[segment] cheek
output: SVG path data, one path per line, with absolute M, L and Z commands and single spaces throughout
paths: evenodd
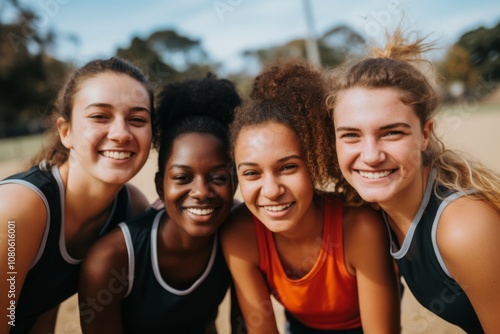
M 347 145 L 341 144 L 337 144 L 336 149 L 337 157 L 340 165 L 346 164 L 349 160 L 353 158 L 353 157 L 356 153 L 354 147 L 349 148 Z
M 137 131 L 136 137 L 139 142 L 144 146 L 149 146 L 151 145 L 152 137 L 152 131 L 150 127 L 151 126 L 149 126 L 138 129 L 141 131 Z
M 233 199 L 233 193 L 232 186 L 228 185 L 230 186 L 225 186 L 218 189 L 217 192 L 218 196 L 226 203 L 232 205 Z
M 250 202 L 250 200 L 254 194 L 255 190 L 253 189 L 255 188 L 251 183 L 243 181 L 242 183 L 240 180 L 239 184 L 240 192 L 242 197 L 245 202 Z

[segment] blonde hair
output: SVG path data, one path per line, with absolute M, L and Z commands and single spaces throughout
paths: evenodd
M 373 47 L 369 56 L 363 59 L 345 64 L 331 72 L 329 76 L 330 90 L 327 96 L 326 104 L 332 118 L 334 112 L 339 93 L 348 89 L 356 87 L 371 88 L 390 88 L 400 92 L 402 102 L 413 108 L 422 126 L 435 115 L 439 103 L 439 99 L 435 86 L 436 80 L 431 71 L 424 71 L 426 64 L 431 70 L 431 64 L 422 55 L 433 48 L 433 43 L 425 43 L 426 37 L 416 36 L 411 42 L 400 28 L 391 35 L 387 33 L 387 41 L 385 46 L 381 48 Z M 477 190 L 480 195 L 500 211 L 500 176 L 479 163 L 468 160 L 462 157 L 456 152 L 445 148 L 444 143 L 432 132 L 427 149 L 423 152 L 421 157 L 423 166 L 437 170 L 436 185 L 442 185 L 454 191 L 463 192 L 472 189 Z M 336 190 L 343 193 L 349 203 L 357 205 L 363 202 L 356 190 L 349 185 L 343 176 L 336 186 Z

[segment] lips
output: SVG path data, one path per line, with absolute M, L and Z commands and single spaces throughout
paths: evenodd
M 133 153 L 128 151 L 127 152 L 121 151 L 101 151 L 100 154 L 105 157 L 114 159 L 119 160 L 123 160 L 127 159 L 131 157 Z
M 370 179 L 378 179 L 386 177 L 391 174 L 396 170 L 394 168 L 393 170 L 389 170 L 373 172 L 370 172 L 358 170 L 358 172 L 362 177 Z

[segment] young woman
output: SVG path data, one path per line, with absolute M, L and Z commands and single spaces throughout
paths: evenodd
M 227 292 L 231 278 L 223 257 L 217 232 L 232 208 L 236 179 L 232 170 L 229 155 L 229 135 L 228 124 L 232 119 L 234 108 L 240 104 L 240 99 L 232 83 L 226 80 L 209 76 L 203 79 L 186 81 L 167 85 L 161 94 L 158 110 L 160 140 L 158 164 L 159 169 L 155 178 L 158 195 L 164 203 L 164 210 L 152 210 L 129 222 L 123 223 L 93 246 L 83 264 L 79 292 L 82 329 L 84 333 L 215 333 L 214 321 L 219 306 Z
M 124 186 L 142 167 L 146 161 L 150 150 L 152 135 L 153 95 L 142 72 L 131 64 L 117 58 L 92 61 L 75 72 L 61 91 L 55 109 L 54 140 L 36 161 L 37 165 L 27 171 L 10 177 L 0 182 L 0 255 L 3 264 L 9 258 L 10 268 L 4 267 L 1 272 L 0 303 L 2 317 L 0 333 L 23 333 L 37 328 L 37 319 L 76 292 L 80 262 L 93 242 L 121 221 L 147 209 L 148 203 L 143 194 L 130 185 Z M 5 284 L 7 278 L 12 284 Z
M 497 240 L 500 233 L 500 177 L 482 166 L 468 161 L 458 154 L 445 149 L 441 141 L 435 137 L 433 116 L 438 105 L 438 98 L 431 82 L 417 66 L 422 64 L 421 53 L 430 47 L 421 38 L 410 44 L 401 32 L 396 32 L 384 50 L 375 50 L 371 57 L 345 66 L 332 72 L 332 91 L 327 101 L 333 113 L 338 159 L 344 177 L 338 184 L 353 202 L 365 201 L 375 203 L 382 209 L 391 232 L 392 246 L 391 253 L 398 263 L 399 269 L 409 288 L 421 304 L 437 315 L 471 333 L 499 333 L 500 287 L 500 245 Z
M 328 136 L 328 117 L 324 103 L 325 89 L 320 73 L 312 67 L 300 62 L 277 63 L 258 76 L 254 83 L 251 101 L 237 110 L 231 129 L 231 137 L 239 185 L 245 204 L 234 210 L 223 232 L 223 246 L 247 328 L 250 333 L 278 333 L 270 297 L 270 293 L 285 307 L 287 322 L 287 331 L 293 333 L 312 333 L 330 331 L 341 333 L 399 333 L 400 326 L 398 286 L 393 262 L 386 250 L 389 245 L 386 228 L 379 214 L 369 207 L 354 208 L 346 206 L 339 198 L 329 197 L 320 190 L 339 177 L 336 166 L 332 164 L 333 145 Z

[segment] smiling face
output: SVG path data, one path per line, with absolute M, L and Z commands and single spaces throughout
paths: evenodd
M 312 209 L 312 202 L 314 191 L 311 179 L 302 156 L 300 143 L 293 131 L 284 125 L 273 122 L 272 122 L 242 128 L 237 138 L 234 148 L 238 179 L 241 193 L 246 205 L 253 214 L 273 232 L 281 232 L 288 231 L 305 219 L 305 215 Z
M 423 129 L 413 108 L 401 102 L 401 94 L 395 90 L 387 88 L 377 89 L 358 88 L 349 89 L 341 92 L 338 97 L 333 116 L 336 133 L 336 145 L 339 162 L 342 173 L 351 186 L 355 188 L 364 200 L 381 204 L 388 202 L 404 200 L 408 196 L 422 196 L 422 172 L 423 168 L 421 154 L 427 147 L 429 138 L 432 128 L 432 122 L 428 120 Z
M 84 81 L 74 97 L 71 123 L 67 124 L 61 117 L 58 121 L 58 127 L 62 143 L 70 149 L 69 164 L 70 168 L 78 172 L 80 176 L 86 174 L 105 183 L 114 184 L 123 184 L 130 180 L 142 167 L 145 163 L 149 154 L 152 136 L 150 112 L 151 108 L 151 102 L 146 88 L 139 82 L 126 75 L 105 72 Z
M 164 202 L 168 217 L 176 224 L 190 235 L 195 236 L 207 236 L 212 235 L 228 215 L 233 203 L 234 192 L 229 167 L 229 160 L 224 147 L 220 140 L 211 134 L 189 133 L 177 137 L 173 143 L 171 154 L 166 163 L 163 178 L 156 177 L 157 191 Z

